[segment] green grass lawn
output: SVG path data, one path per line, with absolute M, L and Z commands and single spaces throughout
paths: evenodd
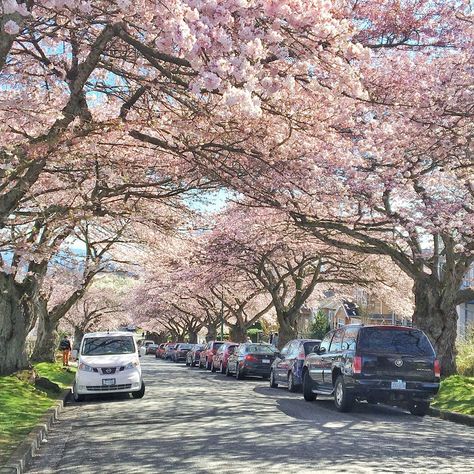
M 6 460 L 13 450 L 38 423 L 47 410 L 54 405 L 58 395 L 57 393 L 49 393 L 35 389 L 33 385 L 13 375 L 0 377 L 0 465 Z M 70 386 L 73 380 L 75 368 L 71 368 L 71 372 L 66 371 L 59 364 L 47 363 L 40 363 L 34 366 L 40 375 L 58 384 L 61 388 L 65 389 Z
M 474 415 L 474 377 L 470 377 L 455 375 L 444 379 L 441 383 L 441 388 L 432 406 L 439 409 L 452 411 L 463 414 Z

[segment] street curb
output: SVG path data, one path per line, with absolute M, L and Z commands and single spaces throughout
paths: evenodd
M 64 404 L 71 393 L 71 389 L 64 390 L 61 396 L 54 406 L 47 411 L 37 426 L 31 431 L 27 437 L 15 450 L 6 464 L 0 468 L 0 474 L 23 474 L 30 463 L 34 454 L 40 447 L 51 427 L 58 419 L 59 414 L 64 410 Z
M 431 407 L 429 411 L 430 416 L 439 418 L 445 420 L 451 421 L 456 423 L 474 427 L 474 416 L 461 414 L 454 412 L 439 409 Z M 0 473 L 1 474 L 1 470 Z

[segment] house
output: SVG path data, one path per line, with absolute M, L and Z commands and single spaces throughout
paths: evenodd
M 407 318 L 399 316 L 382 301 L 362 290 L 359 289 L 354 293 L 354 300 L 344 299 L 337 295 L 333 295 L 321 301 L 318 306 L 317 310 L 322 312 L 327 315 L 331 328 L 336 328 L 348 324 L 377 324 L 410 325 L 411 321 Z
M 474 328 L 474 301 L 470 301 L 457 306 L 458 321 L 457 322 L 457 333 L 458 337 L 465 337 L 470 328 Z M 462 288 L 468 288 L 474 286 L 474 264 L 468 271 L 465 276 L 462 283 Z

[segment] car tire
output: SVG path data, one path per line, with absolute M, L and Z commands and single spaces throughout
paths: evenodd
M 132 393 L 132 397 L 135 399 L 139 399 L 143 398 L 143 397 L 145 393 L 145 385 L 143 381 L 142 384 L 142 385 L 139 391 L 133 392 Z
M 270 375 L 269 384 L 270 388 L 278 388 L 278 383 L 276 383 L 275 379 L 275 375 L 273 370 L 271 370 Z
M 245 377 L 244 373 L 241 370 L 239 365 L 237 363 L 236 370 L 236 379 L 241 380 L 243 380 Z
M 308 371 L 307 370 L 304 374 L 303 381 L 303 396 L 306 401 L 310 402 L 316 400 L 317 396 L 312 390 L 313 390 L 313 384 Z
M 291 370 L 288 375 L 288 391 L 294 393 L 298 391 L 298 387 L 295 382 L 293 373 Z
M 343 376 L 339 375 L 336 380 L 334 387 L 334 401 L 336 409 L 341 412 L 347 412 L 351 411 L 353 407 L 355 402 L 355 398 L 353 394 L 346 388 Z
M 429 410 L 430 404 L 429 402 L 421 401 L 412 401 L 409 406 L 409 410 L 412 415 L 423 417 L 427 414 Z
M 74 383 L 73 390 L 73 394 L 72 392 L 73 398 L 73 400 L 78 403 L 86 401 L 85 400 L 85 395 L 79 394 L 77 392 L 75 384 Z

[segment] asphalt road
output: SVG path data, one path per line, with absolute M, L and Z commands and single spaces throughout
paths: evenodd
M 188 473 L 249 473 L 268 474 L 343 472 L 352 473 L 365 472 L 474 473 L 474 429 L 431 417 L 419 418 L 397 409 L 360 403 L 350 414 L 337 413 L 330 399 L 309 403 L 304 401 L 301 394 L 291 394 L 285 389 L 270 389 L 266 381 L 255 379 L 241 381 L 197 369 L 166 362 L 148 356 L 142 359 L 147 390 L 144 399 L 135 400 L 127 395 L 99 398 L 78 404 L 70 403 L 34 460 L 29 473 Z

